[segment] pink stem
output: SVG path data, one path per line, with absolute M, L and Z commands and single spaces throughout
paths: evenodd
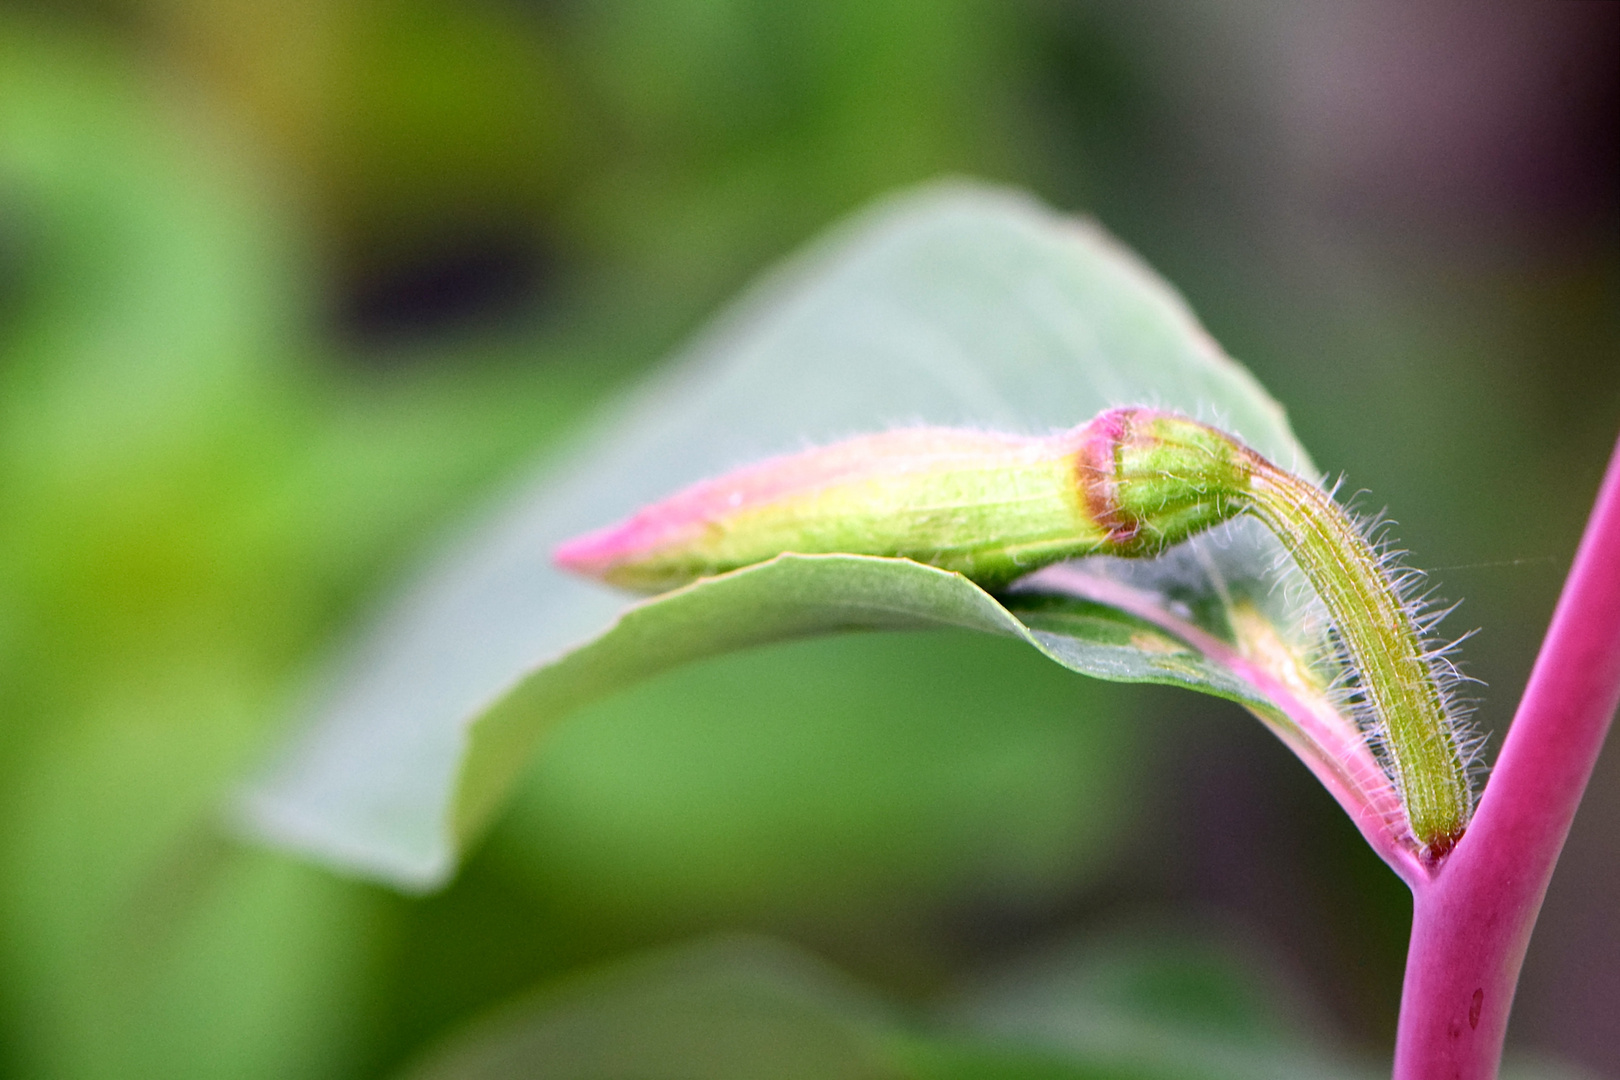
M 1430 879 L 1413 881 L 1414 916 L 1395 1055 L 1394 1080 L 1489 1080 L 1496 1076 L 1514 991 L 1530 934 L 1554 867 L 1620 698 L 1620 449 L 1616 449 L 1524 696 L 1469 830 Z

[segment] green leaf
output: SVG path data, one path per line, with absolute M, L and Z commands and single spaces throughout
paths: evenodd
M 1008 1037 L 1007 1032 L 917 1023 L 823 964 L 786 946 L 755 938 L 728 938 L 682 946 L 572 977 L 508 1005 L 454 1036 L 406 1074 L 409 1080 L 488 1080 L 520 1076 L 543 1080 L 733 1080 L 1196 1080 L 1285 1076 L 1293 1080 L 1336 1080 L 1373 1075 L 1334 1065 L 1306 1052 L 1299 1039 L 1231 1040 L 1220 1030 L 1190 1034 L 1105 1001 L 1082 1003 L 1070 1018 L 1094 1036 L 1087 1042 Z M 1198 957 L 1187 972 L 1171 965 L 1149 973 L 1161 979 L 1205 978 Z M 1078 975 L 1092 974 L 1083 955 Z
M 678 1080 L 896 1080 L 905 1075 L 886 1060 L 884 1037 L 895 1021 L 883 1003 L 815 961 L 788 948 L 759 939 L 733 938 L 677 948 L 572 978 L 504 1008 L 453 1039 L 407 1074 L 414 1080 L 487 1080 L 519 1076 L 566 1080 L 607 1080 L 621 1077 Z
M 623 597 L 554 572 L 546 558 L 552 545 L 707 475 L 773 453 L 899 423 L 922 422 L 1034 433 L 1072 426 L 1110 405 L 1144 401 L 1221 422 L 1271 459 L 1309 473 L 1311 466 L 1273 401 L 1211 341 L 1169 289 L 1095 226 L 1056 216 L 1017 194 L 951 183 L 886 202 L 770 277 L 702 336 L 696 346 L 570 456 L 546 470 L 511 505 L 464 538 L 380 621 L 312 710 L 313 720 L 245 800 L 246 817 L 260 834 L 348 869 L 414 888 L 435 886 L 451 873 L 464 846 L 495 811 L 542 734 L 572 707 L 679 662 L 770 640 L 855 628 L 962 625 L 1023 637 L 1069 667 L 1102 677 L 1177 683 L 1263 706 L 1256 692 L 1209 665 L 1176 634 L 1086 606 L 1032 610 L 1028 626 L 965 581 L 891 560 L 789 560 L 692 587 L 624 613 Z M 1292 617 L 1272 588 L 1276 548 L 1262 532 L 1238 523 L 1156 565 L 1098 564 L 1097 573 L 1149 595 L 1168 620 L 1229 637 L 1226 605 L 1249 596 L 1288 631 Z
M 1269 704 L 1181 641 L 1143 621 L 1102 606 L 1079 603 L 1039 621 L 1063 625 L 1062 633 L 1030 628 L 980 588 L 959 575 L 905 560 L 850 555 L 786 556 L 676 590 L 632 607 L 603 635 L 529 676 L 478 718 L 458 777 L 455 831 L 462 840 L 474 835 L 510 788 L 535 740 L 535 717 L 560 717 L 613 687 L 621 687 L 697 659 L 772 642 L 849 631 L 961 628 L 1020 638 L 1066 668 L 1109 680 L 1175 684 L 1263 707 Z
M 1193 932 L 1177 924 L 1141 923 L 1119 927 L 1059 946 L 1001 970 L 947 1005 L 943 1013 L 959 1037 L 1017 1045 L 1076 1060 L 1110 1065 L 1127 1075 L 1210 1080 L 1294 1080 L 1298 1078 L 1369 1078 L 1382 1072 L 1331 1059 L 1322 1054 L 1321 1022 L 1300 1004 L 1305 999 L 1265 958 L 1239 942 Z

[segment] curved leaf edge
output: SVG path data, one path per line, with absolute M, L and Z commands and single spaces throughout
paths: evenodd
M 1285 686 L 1233 665 L 1234 651 L 1189 624 L 1179 626 L 1168 616 L 1093 602 L 1093 613 L 1130 637 L 1125 645 L 1030 624 L 997 598 L 959 574 L 908 560 L 875 556 L 784 554 L 765 562 L 706 579 L 633 605 L 597 637 L 531 670 L 465 723 L 461 756 L 444 822 L 442 858 L 429 874 L 398 882 L 411 889 L 433 889 L 449 878 L 460 855 L 496 814 L 550 727 L 585 704 L 682 665 L 766 645 L 832 633 L 887 630 L 966 629 L 1018 639 L 1068 670 L 1104 680 L 1177 686 L 1235 702 L 1262 720 L 1320 776 L 1324 768 L 1321 750 L 1300 728 L 1295 717 L 1322 704 L 1291 699 Z M 1355 817 L 1366 807 L 1346 804 Z M 1343 804 L 1347 795 L 1327 785 Z

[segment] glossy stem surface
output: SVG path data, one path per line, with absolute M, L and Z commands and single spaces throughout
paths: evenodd
M 1414 915 L 1395 1054 L 1394 1080 L 1488 1080 L 1496 1076 L 1515 987 L 1528 941 L 1555 864 L 1620 699 L 1620 450 L 1617 446 L 1524 695 L 1468 831 L 1431 878 L 1413 882 Z M 1604 1008 L 1606 1003 L 1586 1002 L 1581 1008 Z

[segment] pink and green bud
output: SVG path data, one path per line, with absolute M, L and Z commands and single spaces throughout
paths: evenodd
M 847 553 L 907 558 L 959 573 L 992 590 L 1054 562 L 1091 555 L 1152 556 L 1245 512 L 1261 520 L 1280 540 L 1321 597 L 1365 708 L 1364 726 L 1380 750 L 1403 801 L 1415 846 L 1430 861 L 1442 857 L 1462 835 L 1473 805 L 1455 711 L 1439 664 L 1426 647 L 1402 590 L 1352 520 L 1321 488 L 1270 463 L 1217 428 L 1146 407 L 1109 410 L 1071 431 L 1042 438 L 923 427 L 872 435 L 765 461 L 695 485 L 604 529 L 558 546 L 553 559 L 566 570 L 635 591 L 659 592 L 787 554 Z
M 560 546 L 553 557 L 565 569 L 637 591 L 658 591 L 769 559 L 779 553 L 851 553 L 906 557 L 959 572 L 979 582 L 1000 584 L 1052 562 L 1090 552 L 1106 540 L 1106 531 L 1093 520 L 1076 481 L 1074 438 L 1040 439 L 926 428 L 873 435 L 766 461 L 697 485 L 642 510 L 620 524 Z
M 560 567 L 631 590 L 655 592 L 769 559 L 779 553 L 852 553 L 908 558 L 958 572 L 991 589 L 1057 561 L 1096 553 L 1134 554 L 1160 550 L 1239 512 L 1243 477 L 1236 444 L 1201 424 L 1148 410 L 1114 410 L 1072 431 L 1040 439 L 926 427 L 871 435 L 760 463 L 699 484 L 642 510 L 624 522 L 565 544 L 553 556 Z

